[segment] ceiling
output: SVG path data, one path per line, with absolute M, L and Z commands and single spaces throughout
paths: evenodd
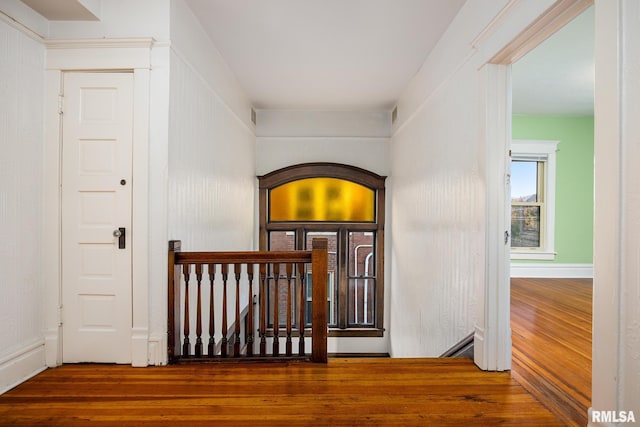
M 350 108 L 391 109 L 463 4 L 463 0 L 272 0 L 186 0 L 257 108 Z M 513 111 L 517 114 L 580 115 L 593 113 L 594 65 L 594 15 L 592 7 L 563 28 L 519 61 L 513 65 Z
M 185 0 L 189 5 L 257 108 L 341 108 L 391 109 L 463 4 L 464 0 L 236 0 Z
M 338 109 L 391 109 L 466 0 L 185 0 L 188 4 L 257 108 Z M 593 115 L 594 70 L 594 12 L 592 7 L 571 22 L 515 64 L 512 69 L 513 108 L 514 114 Z M 21 0 L 49 20 L 95 20 L 102 0 Z
M 552 36 L 518 61 L 512 66 L 513 110 L 514 114 L 579 115 L 592 115 L 594 111 L 594 8 L 591 7 L 562 28 Z
M 95 0 L 20 0 L 24 3 L 50 21 L 91 21 L 98 20 L 97 16 L 86 6 L 99 6 L 99 2 Z

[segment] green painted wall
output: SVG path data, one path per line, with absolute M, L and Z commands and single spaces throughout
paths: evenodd
M 541 140 L 558 140 L 556 180 L 555 250 L 557 254 L 554 263 L 593 263 L 594 157 L 594 123 L 593 116 L 536 116 L 514 115 L 512 123 L 512 139 Z

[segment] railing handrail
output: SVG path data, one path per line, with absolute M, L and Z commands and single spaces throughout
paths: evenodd
M 255 264 L 276 262 L 283 263 L 298 263 L 303 262 L 307 263 L 312 261 L 312 251 L 271 251 L 267 252 L 245 251 L 226 251 L 198 252 L 175 252 L 175 264 L 214 264 L 218 263 L 233 264 L 242 264 L 251 263 Z

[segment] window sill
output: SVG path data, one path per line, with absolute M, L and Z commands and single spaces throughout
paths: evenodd
M 384 337 L 384 329 L 374 328 L 351 328 L 343 329 L 328 327 L 328 337 Z M 286 337 L 286 325 L 280 325 L 278 337 Z M 265 332 L 265 337 L 274 337 L 273 327 L 269 327 Z M 305 330 L 305 337 L 310 338 L 312 333 L 311 329 L 307 327 Z M 294 337 L 298 337 L 300 333 L 296 330 L 293 330 L 291 336 Z
M 530 250 L 511 250 L 511 260 L 545 260 L 550 261 L 555 260 L 556 253 L 554 252 L 541 251 L 537 250 L 536 251 Z
M 380 337 L 384 336 L 384 329 L 370 328 L 353 328 L 343 329 L 333 328 L 329 328 L 328 335 L 330 337 Z

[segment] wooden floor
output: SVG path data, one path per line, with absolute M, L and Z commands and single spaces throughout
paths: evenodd
M 65 365 L 45 372 L 0 396 L 0 426 L 62 426 L 91 424 L 108 426 L 169 425 L 174 426 L 195 425 L 254 426 L 279 425 L 312 426 L 369 425 L 457 425 L 586 425 L 586 413 L 591 398 L 591 280 L 512 279 L 511 323 L 513 346 L 513 372 L 489 373 L 479 371 L 469 359 L 330 359 L 328 365 L 297 363 L 216 364 L 141 368 L 107 365 Z
M 306 363 L 216 364 L 141 368 L 101 365 L 67 365 L 46 371 L 0 397 L 0 425 L 66 426 L 83 425 L 128 426 L 151 425 L 184 426 L 197 425 L 250 426 L 285 425 L 290 426 L 353 426 L 364 425 L 387 426 L 489 426 L 498 425 L 559 426 L 564 425 L 519 385 L 508 373 L 480 372 L 469 359 L 330 359 L 327 365 Z
M 513 347 L 512 370 L 513 377 L 550 409 L 566 424 L 585 426 L 587 422 L 587 411 L 591 403 L 592 335 L 592 279 L 511 279 L 511 281 L 511 322 Z

